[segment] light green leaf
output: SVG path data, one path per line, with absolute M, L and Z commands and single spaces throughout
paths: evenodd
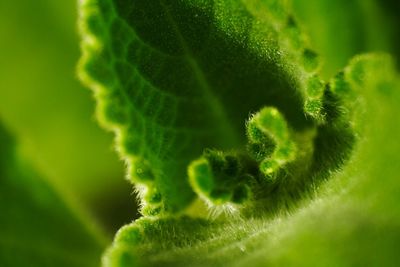
M 122 228 L 117 235 L 113 244 L 104 257 L 104 266 L 349 266 L 395 266 L 399 260 L 397 245 L 400 239 L 400 209 L 398 205 L 400 193 L 398 154 L 400 143 L 395 140 L 400 134 L 400 122 L 398 117 L 400 96 L 400 80 L 389 58 L 383 55 L 367 55 L 354 58 L 347 68 L 330 83 L 332 96 L 342 95 L 345 107 L 353 107 L 352 93 L 358 94 L 357 109 L 351 112 L 355 131 L 361 136 L 349 163 L 340 171 L 331 175 L 330 180 L 288 212 L 283 211 L 273 216 L 262 214 L 248 218 L 233 217 L 229 219 L 212 221 L 185 217 L 171 217 L 154 219 L 144 218 Z
M 87 223 L 76 209 L 72 209 L 50 184 L 49 182 L 31 168 L 20 156 L 13 141 L 3 128 L 0 128 L 0 266 L 30 266 L 34 267 L 57 266 L 98 266 L 101 253 L 106 240 L 98 231 L 94 225 Z

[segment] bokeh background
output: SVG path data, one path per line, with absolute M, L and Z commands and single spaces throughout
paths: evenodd
M 96 219 L 111 237 L 118 228 L 138 216 L 133 189 L 124 178 L 124 167 L 113 148 L 113 136 L 99 127 L 94 116 L 95 105 L 90 91 L 83 87 L 77 79 L 76 66 L 80 54 L 77 21 L 77 6 L 75 0 L 0 0 L 0 119 L 16 136 L 24 154 L 40 172 L 45 174 L 57 188 L 61 189 L 74 203 L 78 203 L 87 215 Z M 399 58 L 400 46 L 400 29 L 399 25 L 400 1 L 346 0 L 293 0 L 293 7 L 296 14 L 304 24 L 304 28 L 310 35 L 311 42 L 327 63 L 323 69 L 324 76 L 328 78 L 347 63 L 350 57 L 361 52 L 372 51 L 387 51 Z
M 111 236 L 120 226 L 129 222 L 136 216 L 135 198 L 132 194 L 133 189 L 124 178 L 124 167 L 113 148 L 113 136 L 99 127 L 94 116 L 95 103 L 89 90 L 83 87 L 77 78 L 76 67 L 80 55 L 79 40 L 77 28 L 77 9 L 76 2 L 72 0 L 59 1 L 49 0 L 1 0 L 0 8 L 0 119 L 17 138 L 21 148 L 28 160 L 70 199 L 101 224 Z

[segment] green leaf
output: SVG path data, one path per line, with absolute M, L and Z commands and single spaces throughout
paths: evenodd
M 398 144 L 388 145 L 385 140 L 398 135 L 399 78 L 390 59 L 384 55 L 367 55 L 356 57 L 327 84 L 319 74 L 319 55 L 311 49 L 285 1 L 171 0 L 142 1 L 86 0 L 81 2 L 81 26 L 83 55 L 80 65 L 81 78 L 94 92 L 98 105 L 98 117 L 105 127 L 116 132 L 120 152 L 129 167 L 129 177 L 138 189 L 143 206 L 144 217 L 122 228 L 103 258 L 104 266 L 306 266 L 314 265 L 353 266 L 396 262 L 397 255 L 394 244 L 399 240 L 399 215 L 396 193 L 400 184 L 396 180 L 398 169 L 395 165 Z M 194 192 L 201 200 L 193 204 Z M 208 211 L 212 219 L 203 216 Z
M 106 240 L 98 231 L 94 225 L 87 223 L 79 211 L 71 208 L 50 183 L 35 171 L 22 159 L 14 142 L 1 126 L 0 131 L 0 244 L 0 266 L 35 266 L 39 267 L 50 266 L 98 266 L 100 255 Z
M 354 128 L 360 137 L 350 161 L 340 172 L 332 173 L 330 179 L 288 212 L 283 211 L 271 217 L 261 212 L 258 216 L 247 218 L 234 217 L 213 221 L 186 217 L 144 218 L 122 228 L 104 258 L 104 266 L 319 266 L 395 266 L 399 259 L 397 245 L 400 239 L 400 214 L 399 201 L 400 183 L 398 179 L 400 168 L 397 162 L 399 158 L 400 144 L 396 139 L 400 134 L 400 122 L 398 118 L 400 98 L 400 77 L 394 70 L 391 60 L 386 55 L 365 55 L 354 58 L 346 69 L 330 83 L 332 97 L 341 95 L 344 107 L 355 108 L 350 114 L 344 111 L 354 124 Z M 354 106 L 351 91 L 358 95 L 358 105 Z
M 136 185 L 144 207 L 142 213 L 154 215 L 159 212 L 178 212 L 190 205 L 194 197 L 187 178 L 187 166 L 207 148 L 245 152 L 247 144 L 244 123 L 252 113 L 266 106 L 275 106 L 291 127 L 311 143 L 312 135 L 303 132 L 310 132 L 326 119 L 323 104 L 324 84 L 316 74 L 319 65 L 317 54 L 310 49 L 294 18 L 284 3 L 277 1 L 180 0 L 138 1 L 86 0 L 81 2 L 80 24 L 83 42 L 83 55 L 80 65 L 81 78 L 94 92 L 98 105 L 98 116 L 103 125 L 116 132 L 120 152 L 129 167 L 129 179 Z M 148 199 L 159 199 L 158 203 L 149 203 Z

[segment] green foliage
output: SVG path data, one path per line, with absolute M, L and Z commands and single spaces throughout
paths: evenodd
M 290 0 L 80 0 L 78 6 L 82 53 L 78 73 L 83 83 L 91 89 L 97 104 L 97 116 L 101 124 L 116 134 L 116 147 L 127 168 L 127 177 L 137 192 L 142 217 L 121 228 L 103 255 L 102 266 L 395 266 L 399 263 L 400 222 L 398 168 L 400 79 L 390 56 L 383 53 L 355 54 L 378 49 L 398 53 L 396 31 L 393 27 L 395 1 L 355 0 L 346 1 Z M 97 211 L 102 210 L 102 224 L 117 229 L 121 220 L 113 215 L 128 212 L 135 218 L 135 209 L 128 210 L 122 199 L 129 196 L 129 185 L 125 194 L 114 191 L 118 183 L 112 179 L 112 164 L 102 152 L 105 146 L 95 144 L 103 138 L 95 132 L 85 118 L 90 106 L 70 88 L 79 89 L 71 70 L 78 53 L 72 30 L 72 17 L 63 17 L 52 11 L 66 9 L 48 0 L 39 0 L 34 3 L 0 3 L 0 9 L 14 7 L 22 12 L 3 12 L 0 22 L 22 21 L 21 32 L 0 27 L 0 34 L 4 37 L 0 50 L 8 52 L 0 66 L 2 88 L 12 88 L 0 92 L 0 112 L 5 124 L 15 131 L 19 141 L 16 146 L 5 130 L 0 129 L 0 266 L 93 266 L 99 264 L 100 256 L 107 242 L 102 230 L 68 192 L 70 187 Z M 26 43 L 36 43 L 36 49 L 25 49 Z M 43 147 L 43 152 L 36 154 L 34 146 Z M 27 145 L 31 137 L 34 145 Z
M 329 82 L 324 82 L 320 74 L 319 55 L 311 49 L 294 16 L 284 1 L 212 1 L 202 0 L 180 1 L 146 1 L 86 0 L 81 3 L 81 30 L 83 38 L 83 57 L 80 64 L 82 80 L 94 91 L 98 102 L 98 113 L 102 123 L 116 132 L 121 154 L 129 166 L 129 177 L 139 191 L 144 218 L 122 228 L 104 257 L 104 266 L 215 266 L 314 265 L 320 261 L 311 257 L 299 257 L 296 251 L 317 252 L 330 265 L 362 265 L 368 262 L 391 262 L 396 256 L 392 248 L 373 259 L 368 256 L 371 247 L 364 246 L 362 252 L 353 256 L 341 244 L 348 241 L 355 247 L 365 239 L 354 229 L 363 223 L 369 232 L 373 228 L 384 229 L 387 224 L 364 218 L 362 213 L 377 214 L 376 208 L 359 204 L 355 187 L 349 180 L 358 172 L 355 180 L 365 192 L 369 190 L 368 181 L 374 179 L 374 173 L 365 166 L 375 161 L 378 169 L 381 163 L 372 158 L 360 160 L 366 153 L 365 146 L 373 147 L 374 134 L 367 129 L 378 127 L 366 124 L 374 121 L 379 110 L 376 99 L 391 95 L 392 99 L 386 101 L 389 110 L 378 118 L 391 123 L 385 116 L 395 113 L 399 82 L 390 59 L 384 55 L 368 55 L 356 57 Z M 393 236 L 384 238 L 381 245 L 387 247 L 398 239 L 396 230 Z M 331 245 L 331 250 L 320 249 L 323 238 L 336 240 Z M 349 225 L 334 224 L 331 220 L 350 220 Z M 193 202 L 194 192 L 208 207 L 201 206 L 199 201 Z M 374 201 L 378 208 L 386 207 L 385 201 Z M 208 211 L 215 221 L 201 218 Z M 388 220 L 389 214 L 381 212 L 382 220 Z M 341 64 L 339 60 L 330 66 L 335 69 Z M 325 225 L 316 231 L 312 229 L 320 224 Z M 193 214 L 189 218 L 176 213 Z M 387 227 L 395 229 L 397 221 Z M 372 202 L 369 195 L 362 200 Z M 374 153 L 391 153 L 384 150 Z
M 84 38 L 83 47 L 84 55 L 80 64 L 82 78 L 94 91 L 98 100 L 98 113 L 104 125 L 117 133 L 120 150 L 131 170 L 129 178 L 137 185 L 143 200 L 147 198 L 147 188 L 156 188 L 161 197 L 161 209 L 166 212 L 177 212 L 188 206 L 194 197 L 186 178 L 187 165 L 207 148 L 241 150 L 246 144 L 246 136 L 242 126 L 250 111 L 256 111 L 266 105 L 274 105 L 297 131 L 301 131 L 324 119 L 322 98 L 324 87 L 315 73 L 318 63 L 316 54 L 308 48 L 294 18 L 286 12 L 286 7 L 278 2 L 267 2 L 261 5 L 256 1 L 243 2 L 235 1 L 136 1 L 132 3 L 104 1 L 83 1 L 81 5 L 81 28 Z M 145 210 L 159 210 L 160 206 L 142 200 Z
M 400 238 L 400 210 L 398 206 L 400 185 L 397 180 L 399 168 L 393 160 L 399 148 L 399 142 L 389 143 L 384 140 L 400 133 L 397 115 L 400 98 L 400 80 L 387 56 L 368 55 L 355 58 L 340 76 L 344 85 L 360 94 L 358 109 L 354 116 L 354 127 L 356 132 L 363 133 L 348 164 L 339 172 L 331 174 L 330 180 L 320 187 L 318 191 L 305 197 L 302 202 L 289 213 L 283 213 L 271 217 L 266 214 L 245 219 L 238 217 L 232 217 L 228 220 L 206 221 L 202 219 L 189 219 L 185 217 L 172 217 L 153 219 L 144 218 L 122 228 L 117 235 L 112 246 L 104 256 L 104 266 L 296 266 L 381 266 L 394 266 L 398 260 L 396 245 Z M 334 95 L 344 94 L 342 88 L 332 86 Z M 380 105 L 383 100 L 386 104 L 383 109 Z
M 12 140 L 1 126 L 0 131 L 0 208 L 1 212 L 0 221 L 0 266 L 35 266 L 39 267 L 50 266 L 98 266 L 100 255 L 106 241 L 94 226 L 86 223 L 76 210 L 71 208 L 55 189 L 40 175 L 21 159 Z
M 368 229 L 383 226 L 375 221 L 358 218 L 363 211 L 373 214 L 377 211 L 366 205 L 358 205 L 358 200 L 350 194 L 339 192 L 355 190 L 348 182 L 351 172 L 365 170 L 364 145 L 373 139 L 366 128 L 366 118 L 373 120 L 378 108 L 373 100 L 387 93 L 397 99 L 399 83 L 390 60 L 383 55 L 367 55 L 356 58 L 329 82 L 324 82 L 319 73 L 319 57 L 309 46 L 293 15 L 282 1 L 132 1 L 87 0 L 82 2 L 81 28 L 84 38 L 81 66 L 82 78 L 94 91 L 97 97 L 100 117 L 104 125 L 117 133 L 121 152 L 131 169 L 129 178 L 139 189 L 145 217 L 121 229 L 104 258 L 104 266 L 216 266 L 313 265 L 319 261 L 297 256 L 295 251 L 316 251 L 332 265 L 362 265 L 368 261 L 384 262 L 395 257 L 393 248 L 373 259 L 368 258 L 369 246 L 353 257 L 339 245 L 348 240 L 356 247 L 363 239 L 357 231 L 351 231 L 361 223 Z M 213 216 L 225 215 L 212 222 L 197 217 L 204 213 L 204 207 L 194 205 L 187 213 L 195 212 L 195 218 L 181 217 L 172 214 L 186 209 L 193 197 L 193 191 L 204 201 Z M 323 236 L 328 240 L 337 237 L 331 246 L 336 256 L 319 247 Z M 306 241 L 317 221 L 323 225 L 311 242 Z M 367 169 L 356 181 L 360 184 L 374 178 Z M 351 220 L 350 225 L 336 225 L 328 220 Z M 397 240 L 397 231 L 393 237 L 385 237 L 384 247 Z M 376 205 L 384 207 L 385 202 L 376 201 Z M 336 69 L 340 60 L 330 66 Z M 203 151 L 203 156 L 195 159 Z
M 289 135 L 288 128 L 285 120 L 279 112 L 279 111 L 274 108 L 263 108 L 260 112 L 254 115 L 249 121 L 247 125 L 247 133 L 252 151 L 253 157 L 261 160 L 260 167 L 259 167 L 262 174 L 266 177 L 271 178 L 279 169 L 284 167 L 287 163 L 294 160 L 296 153 L 296 147 Z M 269 147 L 272 143 L 273 148 L 274 146 L 272 153 Z

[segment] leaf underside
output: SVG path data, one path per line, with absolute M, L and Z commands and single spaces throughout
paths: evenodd
M 367 159 L 381 169 L 381 160 L 363 156 L 393 152 L 384 149 L 380 153 L 374 146 L 381 136 L 363 126 L 367 115 L 372 123 L 382 120 L 391 123 L 385 114 L 394 114 L 396 107 L 392 105 L 398 97 L 398 79 L 386 55 L 359 56 L 327 83 L 319 76 L 319 56 L 312 50 L 285 1 L 171 0 L 144 1 L 100 0 L 83 0 L 80 7 L 83 56 L 80 65 L 81 79 L 94 91 L 98 106 L 98 116 L 102 124 L 116 133 L 119 152 L 127 162 L 129 178 L 137 188 L 145 217 L 121 229 L 104 258 L 104 266 L 219 266 L 232 265 L 245 266 L 298 264 L 302 265 L 315 264 L 312 258 L 296 256 L 303 240 L 314 238 L 304 249 L 305 253 L 313 251 L 333 261 L 340 259 L 358 264 L 365 259 L 351 258 L 340 247 L 341 240 L 348 238 L 347 233 L 365 223 L 365 229 L 396 228 L 396 221 L 380 223 L 373 217 L 380 207 L 367 207 L 365 213 L 349 195 L 354 188 L 343 190 L 335 184 L 350 187 L 349 177 L 354 174 L 354 169 L 365 171 L 359 181 L 362 189 L 354 195 L 369 191 L 375 172 L 365 168 Z M 216 214 L 228 213 L 215 221 L 178 215 L 191 212 L 189 208 L 195 198 L 201 198 Z M 349 246 L 362 244 L 363 235 L 353 230 Z M 336 243 L 320 248 L 323 237 L 328 239 L 336 232 Z M 387 101 L 387 113 L 379 113 L 376 99 Z M 332 222 L 347 219 L 350 224 L 340 227 Z M 339 256 L 326 255 L 330 248 L 335 250 L 339 248 Z M 385 238 L 390 242 L 396 240 L 399 231 L 394 231 L 394 236 Z M 388 249 L 386 257 L 394 257 L 393 249 Z M 372 219 L 364 219 L 370 213 Z M 195 213 L 201 214 L 201 207 Z
M 81 19 L 84 55 L 81 62 L 81 77 L 94 91 L 96 95 L 100 120 L 117 133 L 119 150 L 129 165 L 129 175 L 141 193 L 144 214 L 158 211 L 175 212 L 181 210 L 190 204 L 194 196 L 187 179 L 187 168 L 190 162 L 199 157 L 206 148 L 245 153 L 248 142 L 245 129 L 245 122 L 250 115 L 265 106 L 273 106 L 280 112 L 298 139 L 306 139 L 312 144 L 312 133 L 325 119 L 323 95 L 325 88 L 323 82 L 316 73 L 318 66 L 318 56 L 309 48 L 294 19 L 278 1 L 269 1 L 261 5 L 254 1 L 129 1 L 83 1 Z M 313 166 L 303 172 L 318 172 L 319 166 Z M 348 143 L 352 141 L 341 140 L 337 143 Z
M 178 217 L 143 218 L 121 229 L 103 259 L 103 266 L 271 266 L 313 266 L 317 265 L 338 266 L 392 265 L 399 260 L 396 245 L 400 239 L 400 212 L 398 205 L 400 188 L 397 179 L 399 168 L 395 160 L 400 147 L 398 143 L 386 142 L 391 137 L 400 134 L 398 119 L 396 115 L 398 110 L 400 82 L 387 58 L 378 56 L 365 56 L 354 59 L 344 73 L 331 81 L 332 91 L 337 92 L 351 88 L 359 92 L 363 90 L 359 113 L 355 117 L 355 127 L 362 135 L 348 164 L 339 172 L 332 174 L 329 180 L 313 194 L 291 209 L 289 213 L 282 212 L 273 216 L 264 215 L 245 218 L 237 217 L 212 221 L 200 218 Z M 363 78 L 369 73 L 378 74 L 368 79 Z M 385 108 L 380 107 L 382 102 L 386 103 Z

